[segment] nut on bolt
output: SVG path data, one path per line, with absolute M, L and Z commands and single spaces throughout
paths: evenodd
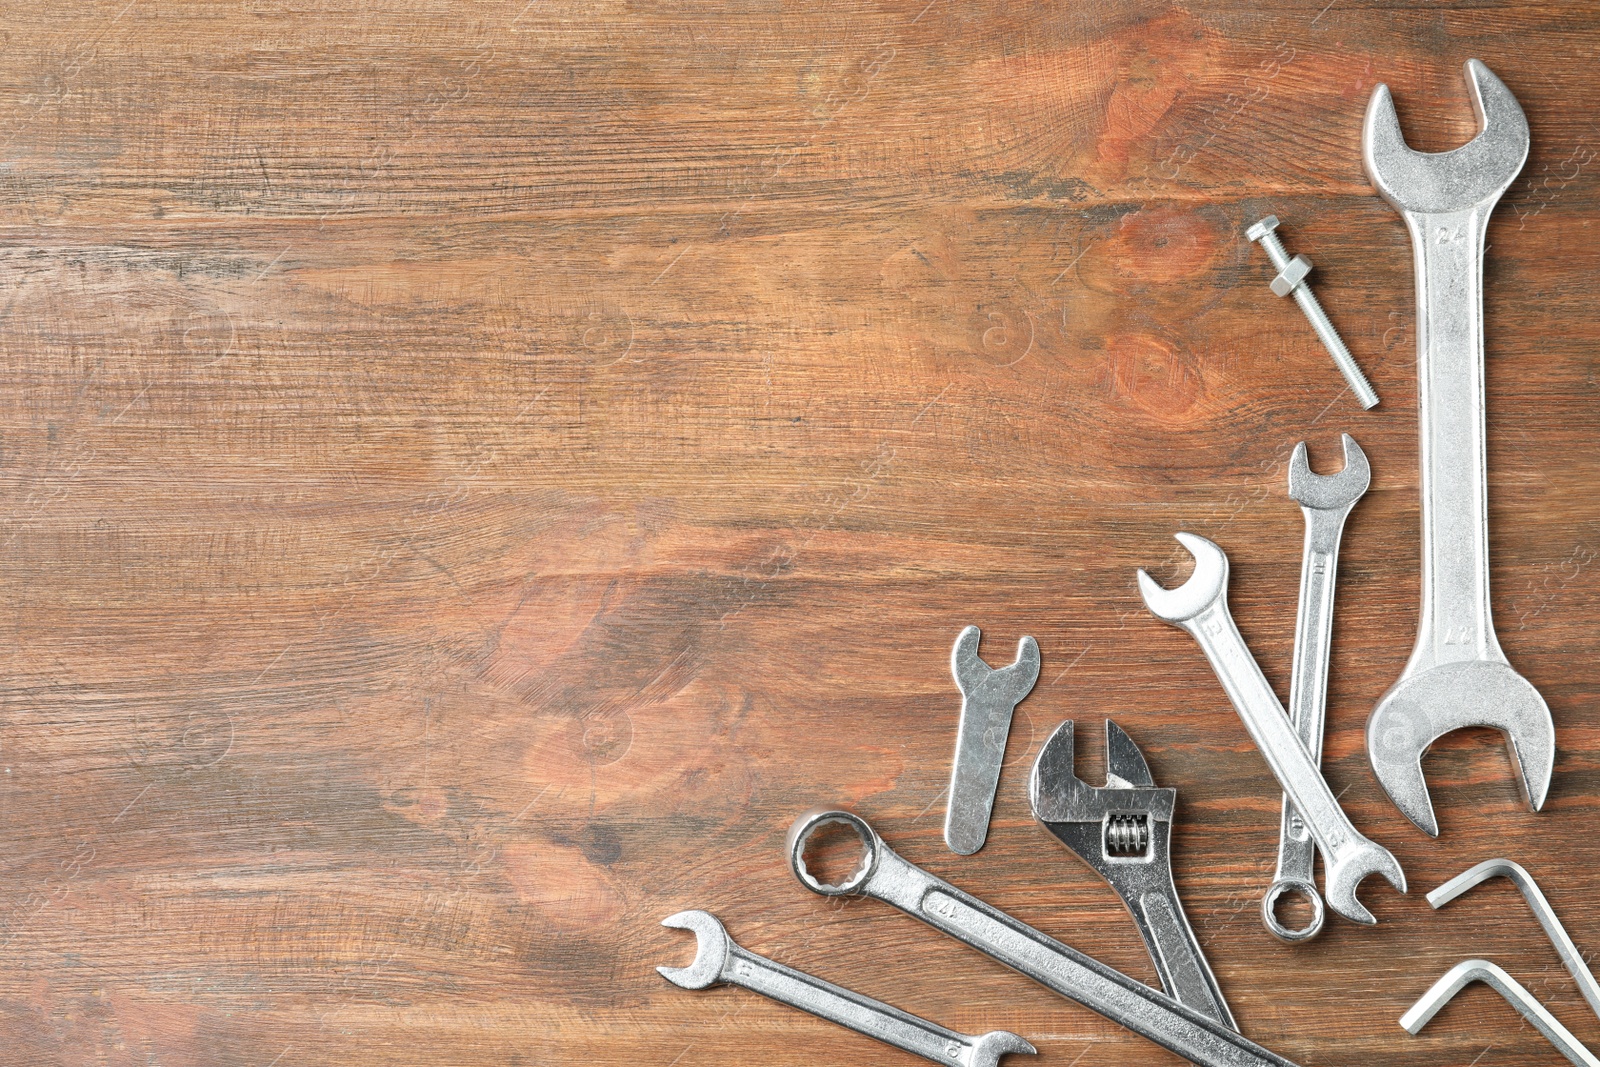
M 1305 280 L 1314 265 L 1306 256 L 1296 255 L 1291 259 L 1276 233 L 1279 221 L 1275 215 L 1269 215 L 1250 226 L 1245 233 L 1251 241 L 1260 243 L 1279 272 L 1270 285 L 1273 292 L 1280 297 L 1293 295 L 1364 409 L 1370 409 L 1378 404 L 1379 399 L 1313 294 Z

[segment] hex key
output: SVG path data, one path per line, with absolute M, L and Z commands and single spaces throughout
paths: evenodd
M 1496 876 L 1506 877 L 1518 887 L 1593 1011 L 1600 1018 L 1600 986 L 1532 876 L 1519 864 L 1503 858 L 1495 858 L 1480 863 L 1441 885 L 1426 896 L 1432 908 L 1437 909 L 1483 881 Z

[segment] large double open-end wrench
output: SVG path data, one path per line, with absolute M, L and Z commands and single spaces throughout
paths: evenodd
M 1094 787 L 1075 775 L 1075 722 L 1065 720 L 1044 744 L 1030 777 L 1030 798 L 1034 816 L 1056 837 L 1101 876 L 1121 896 L 1146 943 L 1164 990 L 1178 1001 L 1235 1030 L 1237 1026 L 1179 900 L 1170 865 L 1170 847 L 1176 788 L 1158 788 L 1138 747 L 1116 723 L 1106 719 L 1106 786 Z
M 886 902 L 1066 997 L 1203 1067 L 1293 1067 L 1292 1063 L 1201 1013 L 1052 938 L 912 864 L 890 849 L 867 823 L 852 813 L 837 810 L 804 813 L 792 826 L 787 840 L 792 870 L 804 886 L 824 896 L 866 895 Z M 822 882 L 808 870 L 804 856 L 808 842 L 819 829 L 840 824 L 857 835 L 864 850 L 858 867 L 838 885 Z
M 951 672 L 963 697 L 943 835 L 949 848 L 957 854 L 970 855 L 980 850 L 985 842 L 1014 709 L 1032 690 L 1040 671 L 1040 656 L 1037 643 L 1031 635 L 1020 638 L 1015 663 L 997 670 L 989 667 L 979 656 L 980 628 L 968 625 L 961 631 L 952 649 Z
M 1361 835 L 1351 824 L 1305 747 L 1234 623 L 1226 601 L 1228 559 L 1214 542 L 1182 531 L 1175 536 L 1196 559 L 1193 574 L 1183 586 L 1171 590 L 1161 587 L 1143 569 L 1138 571 L 1138 585 L 1148 609 L 1159 618 L 1190 633 L 1197 640 L 1252 737 L 1306 825 L 1324 858 L 1327 905 L 1343 916 L 1369 925 L 1376 919 L 1356 898 L 1357 885 L 1369 874 L 1379 873 L 1403 893 L 1407 883 L 1392 853 Z
M 1300 505 L 1306 522 L 1289 702 L 1289 715 L 1313 765 L 1320 764 L 1323 743 L 1337 560 L 1346 517 L 1370 485 L 1370 467 L 1363 451 L 1350 435 L 1343 433 L 1344 468 L 1335 475 L 1318 475 L 1310 469 L 1305 443 L 1298 443 L 1292 455 L 1288 475 L 1288 495 Z M 1262 917 L 1269 931 L 1284 941 L 1297 942 L 1315 936 L 1323 926 L 1324 908 L 1314 882 L 1315 842 L 1289 796 L 1283 796 L 1279 853 L 1274 879 L 1262 901 Z M 1299 893 L 1313 905 L 1309 923 L 1294 929 L 1279 921 L 1275 905 L 1285 893 Z
M 1492 209 L 1523 166 L 1530 146 L 1529 128 L 1522 109 L 1505 85 L 1478 60 L 1469 60 L 1465 70 L 1482 130 L 1466 145 L 1445 153 L 1418 153 L 1405 144 L 1388 87 L 1377 85 L 1368 107 L 1363 130 L 1364 168 L 1381 195 L 1402 215 L 1412 238 L 1416 278 L 1422 525 L 1422 608 L 1416 645 L 1400 677 L 1379 702 L 1368 722 L 1368 754 L 1377 778 L 1399 809 L 1427 834 L 1437 836 L 1438 826 L 1421 768 L 1422 754 L 1443 733 L 1467 726 L 1492 726 L 1505 733 L 1529 805 L 1538 811 L 1546 796 L 1554 764 L 1554 727 L 1548 706 L 1534 687 L 1510 666 L 1497 640 L 1491 614 L 1488 549 L 1482 271 L 1486 227 Z
M 996 1067 L 1003 1053 L 1037 1053 L 1031 1043 L 1005 1030 L 975 1036 L 958 1033 L 866 996 L 750 952 L 734 942 L 720 921 L 705 911 L 693 910 L 676 913 L 661 921 L 664 927 L 691 930 L 697 937 L 697 955 L 687 968 L 657 967 L 659 974 L 682 988 L 698 990 L 722 983 L 738 985 L 948 1067 Z

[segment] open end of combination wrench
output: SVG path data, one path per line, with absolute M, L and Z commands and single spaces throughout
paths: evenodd
M 1237 1031 L 1238 1027 L 1181 906 L 1170 867 L 1170 845 L 1176 788 L 1157 788 L 1141 751 L 1120 727 L 1110 720 L 1106 721 L 1106 786 L 1094 787 L 1075 775 L 1075 727 L 1071 719 L 1061 724 L 1043 746 L 1030 778 L 1030 800 L 1036 819 L 1112 886 L 1127 906 L 1156 966 L 1161 985 L 1173 998 Z
M 978 852 L 985 843 L 1014 708 L 1031 692 L 1040 671 L 1040 652 L 1033 636 L 1021 637 L 1015 662 L 998 670 L 989 667 L 979 656 L 980 628 L 967 625 L 956 638 L 951 657 L 952 673 L 963 698 L 944 831 L 945 842 L 952 851 L 963 856 Z
M 694 910 L 677 913 L 661 921 L 664 927 L 693 931 L 697 939 L 696 956 L 689 966 L 680 968 L 661 966 L 656 970 L 669 981 L 685 989 L 698 990 L 722 983 L 738 985 L 948 1067 L 995 1067 L 1004 1053 L 1034 1054 L 1037 1050 L 1028 1042 L 1010 1031 L 996 1031 L 977 1036 L 958 1033 L 873 999 L 756 954 L 736 945 L 721 922 L 706 911 Z
M 1306 749 L 1231 618 L 1226 599 L 1228 559 L 1213 541 L 1182 531 L 1175 536 L 1196 559 L 1191 579 L 1178 589 L 1164 589 L 1141 569 L 1137 575 L 1140 591 L 1149 610 L 1159 618 L 1190 633 L 1201 646 L 1240 717 L 1321 851 L 1326 871 L 1326 904 L 1338 913 L 1357 922 L 1372 924 L 1377 920 L 1356 898 L 1356 889 L 1366 876 L 1378 873 L 1403 893 L 1407 885 L 1401 867 L 1389 851 L 1360 834 L 1351 824 Z
M 1213 1019 L 1044 934 L 906 861 L 887 846 L 869 824 L 850 812 L 834 810 L 804 813 L 793 825 L 788 836 L 789 859 L 795 875 L 806 888 L 825 896 L 863 895 L 882 900 L 1076 1002 L 1203 1067 L 1293 1067 L 1290 1061 L 1252 1042 Z M 824 883 L 809 871 L 804 858 L 807 844 L 817 831 L 830 826 L 845 826 L 858 838 L 863 850 L 858 866 L 839 884 Z
M 1322 754 L 1338 554 L 1344 525 L 1351 509 L 1370 487 L 1371 470 L 1364 452 L 1350 435 L 1342 434 L 1344 466 L 1337 474 L 1319 475 L 1311 470 L 1304 441 L 1296 445 L 1289 464 L 1288 493 L 1301 507 L 1306 522 L 1288 711 L 1297 735 L 1314 765 L 1319 765 Z M 1270 933 L 1287 942 L 1299 942 L 1315 936 L 1323 927 L 1325 910 L 1314 881 L 1315 841 L 1289 796 L 1283 796 L 1279 850 L 1275 877 L 1262 901 L 1262 917 Z M 1277 916 L 1277 903 L 1288 894 L 1299 894 L 1311 904 L 1310 922 L 1298 928 L 1285 925 Z
M 1505 733 L 1527 803 L 1537 811 L 1546 798 L 1554 763 L 1554 726 L 1547 704 L 1535 688 L 1509 666 L 1497 640 L 1491 616 L 1488 551 L 1482 274 L 1486 228 L 1491 211 L 1527 160 L 1530 138 L 1526 116 L 1506 86 L 1480 62 L 1469 60 L 1465 72 L 1481 128 L 1474 140 L 1447 153 L 1419 153 L 1406 146 L 1387 85 L 1376 86 L 1362 128 L 1365 169 L 1381 195 L 1402 215 L 1412 238 L 1416 278 L 1422 519 L 1422 608 L 1416 645 L 1400 677 L 1379 702 L 1368 723 L 1368 753 L 1377 778 L 1399 809 L 1428 835 L 1437 836 L 1438 826 L 1421 768 L 1422 754 L 1442 734 L 1468 726 L 1491 726 Z

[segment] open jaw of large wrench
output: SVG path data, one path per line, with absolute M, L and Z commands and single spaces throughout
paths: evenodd
M 1376 919 L 1356 898 L 1357 885 L 1370 874 L 1380 874 L 1403 893 L 1407 885 L 1399 864 L 1390 852 L 1360 834 L 1351 824 L 1305 747 L 1234 623 L 1226 601 L 1228 559 L 1220 548 L 1205 538 L 1182 532 L 1175 536 L 1196 559 L 1193 574 L 1183 586 L 1171 590 L 1163 588 L 1141 569 L 1136 577 L 1148 609 L 1159 618 L 1190 633 L 1200 644 L 1240 717 L 1321 851 L 1325 869 L 1327 906 L 1358 923 L 1374 924 Z
M 753 953 L 734 942 L 720 921 L 705 911 L 693 910 L 676 913 L 661 921 L 664 927 L 691 930 L 697 937 L 697 955 L 687 968 L 657 967 L 659 974 L 682 988 L 700 990 L 723 982 L 740 986 L 933 1061 L 956 1067 L 995 1067 L 1004 1053 L 1037 1053 L 1035 1047 L 1017 1035 L 1003 1030 L 975 1036 L 958 1033 L 873 999 Z
M 806 812 L 792 825 L 788 837 L 789 863 L 803 886 L 825 896 L 863 895 L 882 900 L 1045 986 L 1203 1067 L 1295 1067 L 1290 1061 L 1258 1045 L 1211 1018 L 1046 935 L 919 868 L 895 853 L 864 820 L 847 811 Z M 864 850 L 856 869 L 838 885 L 822 882 L 807 869 L 804 853 L 814 832 L 831 825 L 843 825 L 857 836 Z
M 1438 826 L 1421 768 L 1422 754 L 1442 734 L 1469 725 L 1493 726 L 1505 733 L 1527 802 L 1538 811 L 1546 796 L 1554 764 L 1554 728 L 1548 706 L 1534 687 L 1509 666 L 1495 634 L 1491 613 L 1488 553 L 1482 269 L 1486 227 L 1492 209 L 1524 165 L 1530 142 L 1527 120 L 1511 92 L 1480 61 L 1470 59 L 1465 70 L 1482 130 L 1468 144 L 1446 153 L 1416 153 L 1405 144 L 1387 85 L 1378 85 L 1369 103 L 1363 130 L 1363 156 L 1368 177 L 1405 221 L 1413 242 L 1416 278 L 1422 519 L 1422 606 L 1417 643 L 1400 677 L 1379 702 L 1368 722 L 1368 753 L 1377 778 L 1399 809 L 1426 833 L 1437 837 Z
M 985 842 L 1014 709 L 1031 691 L 1040 671 L 1040 652 L 1033 636 L 1020 638 L 1015 662 L 998 670 L 989 667 L 979 656 L 980 628 L 969 625 L 960 632 L 951 652 L 952 674 L 963 697 L 943 835 L 949 848 L 960 856 L 979 852 Z
M 1179 901 L 1170 866 L 1170 841 L 1177 789 L 1157 788 L 1142 753 L 1120 726 L 1106 719 L 1106 786 L 1097 788 L 1075 776 L 1075 728 L 1072 719 L 1062 723 L 1043 746 L 1030 778 L 1030 799 L 1035 818 L 1102 877 L 1121 896 L 1149 950 L 1163 988 L 1175 999 L 1237 1031 L 1237 1026 Z
M 1313 764 L 1321 764 L 1331 643 L 1337 559 L 1346 517 L 1370 485 L 1370 467 L 1363 451 L 1350 435 L 1343 433 L 1344 468 L 1335 475 L 1318 475 L 1310 469 L 1305 443 L 1296 446 L 1289 465 L 1288 493 L 1301 507 L 1306 522 L 1289 702 L 1290 719 Z M 1289 796 L 1283 798 L 1279 852 L 1275 877 L 1262 902 L 1262 917 L 1269 931 L 1286 942 L 1299 942 L 1315 936 L 1323 926 L 1324 908 L 1314 882 L 1315 842 Z M 1313 905 L 1311 919 L 1304 927 L 1290 928 L 1276 914 L 1277 901 L 1287 893 L 1299 893 Z

